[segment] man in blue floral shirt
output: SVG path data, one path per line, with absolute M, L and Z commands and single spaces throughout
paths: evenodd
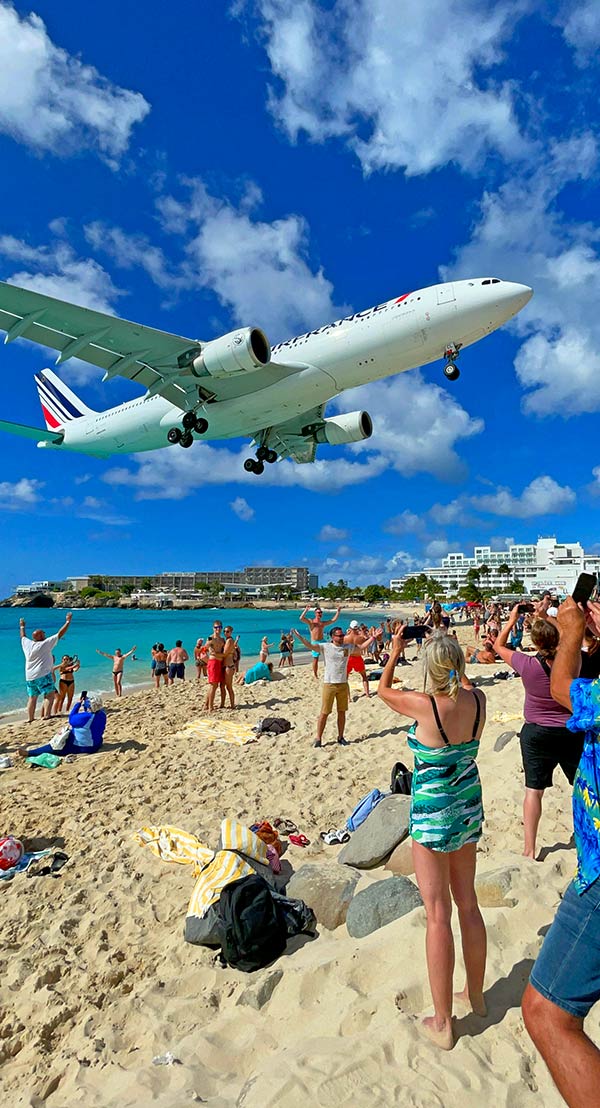
M 600 603 L 588 602 L 585 612 L 569 597 L 559 609 L 560 644 L 551 670 L 551 692 L 554 699 L 574 713 L 567 723 L 569 730 L 585 732 L 584 748 L 574 781 L 573 814 L 577 859 L 576 875 L 565 894 L 534 966 L 523 998 L 522 1009 L 526 1027 L 546 1063 L 561 1094 L 569 1107 L 600 1105 L 600 1051 L 583 1031 L 584 1019 L 600 996 L 600 824 L 600 679 L 591 680 L 579 679 L 582 643 L 586 624 L 596 636 L 600 636 Z

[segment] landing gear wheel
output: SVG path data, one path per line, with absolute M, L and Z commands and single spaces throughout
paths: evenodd
M 185 448 L 188 448 L 192 446 L 194 441 L 193 436 L 190 431 L 186 431 L 181 437 L 180 441 L 180 445 Z
M 244 461 L 244 468 L 246 472 L 255 472 L 255 463 L 254 459 L 249 458 Z
M 256 457 L 259 462 L 263 462 L 268 459 L 268 456 L 270 452 L 268 448 L 264 446 L 260 446 L 256 452 Z
M 265 459 L 268 464 L 272 464 L 276 462 L 278 457 L 277 452 L 274 450 L 269 449 Z
M 199 434 L 204 434 L 208 429 L 209 424 L 207 420 L 203 417 L 197 417 L 195 420 L 194 427 L 195 431 Z
M 460 371 L 454 362 L 450 362 L 445 365 L 443 370 L 445 377 L 449 380 L 454 381 L 458 379 L 460 375 Z
M 187 411 L 183 416 L 182 421 L 183 428 L 187 431 L 191 431 L 195 429 L 196 419 L 195 413 L 191 411 Z
M 255 461 L 254 466 L 253 472 L 257 475 L 261 475 L 264 471 L 264 465 L 262 461 Z
M 182 433 L 181 429 L 177 427 L 173 427 L 168 431 L 167 436 L 168 442 L 171 444 L 175 444 L 179 443 L 182 437 Z

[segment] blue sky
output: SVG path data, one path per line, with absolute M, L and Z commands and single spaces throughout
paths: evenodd
M 241 469 L 249 444 L 203 445 L 108 461 L 38 451 L 33 444 L 4 436 L 0 512 L 4 535 L 0 594 L 22 581 L 82 572 L 126 572 L 235 567 L 249 563 L 309 564 L 323 580 L 383 581 L 477 542 L 531 541 L 546 533 L 600 550 L 597 522 L 600 467 L 596 445 L 600 396 L 600 314 L 598 90 L 600 7 L 590 0 L 541 5 L 530 0 L 427 0 L 419 6 L 391 0 L 241 0 L 220 5 L 145 5 L 143 22 L 134 5 L 38 2 L 34 8 L 0 1 L 0 276 L 4 279 L 180 334 L 211 338 L 239 324 L 262 326 L 273 343 L 342 315 L 450 277 L 493 275 L 533 285 L 535 297 L 510 327 L 463 352 L 460 381 L 446 385 L 440 362 L 344 396 L 342 409 L 367 408 L 376 423 L 372 439 L 345 449 L 321 448 L 315 467 L 280 463 L 257 478 Z M 32 374 L 47 364 L 41 349 L 20 341 L 0 350 L 4 382 L 3 418 L 42 425 Z M 92 407 L 108 407 L 136 394 L 126 382 L 100 383 L 101 372 L 72 360 L 58 371 Z

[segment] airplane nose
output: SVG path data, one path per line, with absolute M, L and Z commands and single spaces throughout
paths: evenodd
M 533 295 L 533 289 L 523 284 L 507 282 L 505 290 L 506 296 L 515 312 L 520 311 L 529 301 Z

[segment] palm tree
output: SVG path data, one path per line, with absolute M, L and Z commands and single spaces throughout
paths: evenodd
M 498 568 L 498 572 L 501 576 L 505 578 L 504 585 L 504 591 L 506 591 L 507 584 L 511 574 L 511 570 L 507 563 L 502 563 Z
M 482 564 L 479 568 L 480 577 L 484 579 L 483 584 L 485 588 L 489 587 L 487 581 L 489 577 L 490 573 L 490 567 L 486 564 Z

